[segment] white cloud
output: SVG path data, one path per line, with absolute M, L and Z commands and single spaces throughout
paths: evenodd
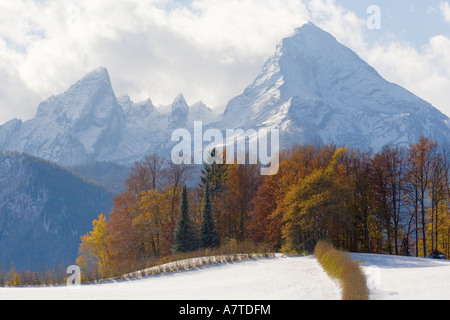
M 425 45 L 419 50 L 406 43 L 394 42 L 384 45 L 378 45 L 374 47 L 367 53 L 366 60 L 373 66 L 388 80 L 404 87 L 423 99 L 429 102 L 440 109 L 444 114 L 450 115 L 449 93 L 450 83 L 450 58 L 448 54 L 450 51 L 450 39 L 443 36 L 437 36 L 430 39 L 429 43 Z
M 440 7 L 441 12 L 443 13 L 444 17 L 447 22 L 450 22 L 450 6 L 449 2 L 441 2 Z
M 249 82 L 255 77 L 266 57 L 271 54 L 280 40 L 308 20 L 308 12 L 301 0 L 230 0 L 194 0 L 187 6 L 164 0 L 145 1 L 141 0 L 50 0 L 38 2 L 30 0 L 0 0 L 0 39 L 7 39 L 0 51 L 4 63 L 23 84 L 10 92 L 11 96 L 26 93 L 35 98 L 29 101 L 33 108 L 15 105 L 16 117 L 29 118 L 34 114 L 29 110 L 35 108 L 41 100 L 61 92 L 87 72 L 99 66 L 106 66 L 110 72 L 114 88 L 118 95 L 128 93 L 135 101 L 150 97 L 156 103 L 169 103 L 179 92 L 183 92 L 191 104 L 201 99 L 212 107 L 224 105 L 233 96 L 240 93 Z M 10 118 L 5 115 L 12 107 L 3 100 L 0 104 L 0 123 Z M 4 50 L 14 51 L 14 59 L 3 59 Z M 0 81 L 0 95 L 6 81 L 13 87 L 10 80 L 3 77 Z

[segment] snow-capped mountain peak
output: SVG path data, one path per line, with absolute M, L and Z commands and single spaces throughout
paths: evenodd
M 282 129 L 282 146 L 287 146 L 294 142 L 299 143 L 318 142 L 344 144 L 351 147 L 364 150 L 370 149 L 379 150 L 386 144 L 407 144 L 417 141 L 421 135 L 446 143 L 450 143 L 450 128 L 447 123 L 448 118 L 428 103 L 403 88 L 387 81 L 353 51 L 338 42 L 333 36 L 310 22 L 295 30 L 293 35 L 281 41 L 274 54 L 266 62 L 254 82 L 239 96 L 231 100 L 226 109 L 222 122 L 225 127 L 235 126 L 249 128 L 268 127 Z
M 230 100 L 223 115 L 219 115 L 201 102 L 189 106 L 182 94 L 178 95 L 169 106 L 155 107 L 150 99 L 135 104 L 128 95 L 117 99 L 112 88 L 109 74 L 105 68 L 99 68 L 91 72 L 60 95 L 51 97 L 40 104 L 36 118 L 22 123 L 19 119 L 11 121 L 0 127 L 0 150 L 26 152 L 33 155 L 67 165 L 81 164 L 92 161 L 109 161 L 129 165 L 149 154 L 158 153 L 162 155 L 170 154 L 172 131 L 179 128 L 192 129 L 194 121 L 201 121 L 206 125 L 220 129 L 280 129 L 281 149 L 295 143 L 333 143 L 363 150 L 373 149 L 377 151 L 387 144 L 410 144 L 416 142 L 422 135 L 442 143 L 450 143 L 450 119 L 425 101 L 399 86 L 387 81 L 353 51 L 341 44 L 332 35 L 310 23 L 295 30 L 293 35 L 282 40 L 257 77 L 242 94 Z

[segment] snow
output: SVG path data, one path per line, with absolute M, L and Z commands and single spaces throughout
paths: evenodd
M 227 106 L 222 121 L 217 125 L 227 128 L 239 127 L 248 128 L 257 128 L 269 124 L 282 129 L 282 148 L 288 147 L 293 143 L 309 143 L 318 141 L 329 144 L 346 145 L 355 149 L 380 151 L 385 144 L 403 144 L 415 143 L 421 135 L 444 144 L 449 142 L 450 133 L 446 117 L 431 105 L 404 89 L 387 81 L 355 53 L 338 42 L 334 37 L 323 30 L 310 23 L 297 29 L 293 36 L 283 39 L 278 46 L 274 55 L 267 60 L 261 72 L 252 84 L 248 86 L 242 94 L 232 99 Z
M 354 52 L 341 44 L 331 35 L 312 24 L 306 24 L 289 37 L 282 40 L 271 57 L 265 63 L 260 73 L 242 94 L 230 100 L 223 114 L 210 109 L 200 102 L 189 106 L 182 94 L 178 95 L 171 105 L 155 107 L 150 100 L 134 103 L 128 95 L 116 98 L 108 71 L 104 68 L 99 68 L 88 74 L 62 94 L 51 97 L 39 105 L 36 117 L 22 123 L 19 119 L 0 126 L 0 149 L 28 153 L 64 165 L 75 165 L 95 161 L 109 161 L 130 166 L 149 154 L 156 153 L 164 157 L 170 154 L 173 144 L 170 138 L 174 129 L 183 128 L 192 130 L 194 121 L 202 121 L 205 126 L 223 131 L 227 129 L 281 129 L 281 148 L 288 148 L 293 144 L 315 143 L 319 142 L 342 145 L 363 150 L 372 149 L 377 152 L 386 144 L 405 144 L 414 143 L 423 135 L 442 144 L 450 143 L 450 127 L 448 118 L 431 105 L 399 86 L 388 82 Z
M 106 281 L 101 283 L 71 287 L 62 286 L 56 287 L 0 288 L 0 299 L 25 300 L 137 300 L 311 300 L 341 300 L 341 291 L 338 282 L 328 276 L 313 256 L 291 256 L 278 255 L 274 257 L 239 261 L 230 263 L 210 265 L 188 270 L 145 277 L 131 277 L 125 280 Z M 366 274 L 371 300 L 450 300 L 450 261 L 370 254 L 352 254 L 354 259 L 360 262 L 363 269 Z M 183 263 L 177 262 L 177 266 Z
M 191 270 L 141 278 L 74 287 L 20 288 L 0 288 L 0 299 L 53 300 L 59 300 L 63 299 L 78 300 L 96 299 L 103 300 L 128 300 L 132 299 L 149 300 L 339 300 L 341 296 L 340 288 L 336 282 L 330 279 L 313 256 L 292 257 L 279 256 L 272 258 L 249 260 L 218 265 L 213 265 Z
M 450 261 L 446 260 L 436 260 L 411 257 L 391 256 L 371 254 L 353 254 L 354 260 L 364 260 L 362 267 L 366 274 L 371 300 L 450 300 Z

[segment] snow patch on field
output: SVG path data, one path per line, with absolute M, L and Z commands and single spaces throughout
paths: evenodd
M 351 254 L 355 260 L 361 260 L 361 265 L 367 276 L 367 283 L 370 290 L 370 300 L 450 300 L 450 261 L 446 260 L 436 260 L 411 257 L 393 256 L 370 254 Z

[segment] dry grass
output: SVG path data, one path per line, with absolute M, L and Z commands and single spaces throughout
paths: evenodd
M 212 249 L 201 249 L 187 253 L 175 253 L 162 258 L 158 260 L 148 261 L 145 266 L 137 271 L 116 272 L 115 276 L 108 277 L 107 279 L 101 278 L 84 278 L 82 283 L 93 283 L 114 280 L 136 278 L 162 274 L 167 273 L 200 268 L 208 265 L 228 263 L 245 260 L 271 257 L 275 256 L 269 246 L 254 243 L 250 241 L 237 242 L 233 239 L 224 243 L 220 248 Z
M 343 300 L 369 300 L 369 291 L 367 287 L 366 278 L 363 272 L 355 261 L 351 258 L 350 254 L 336 249 L 330 244 L 326 242 L 319 242 L 315 249 L 315 255 L 318 260 L 324 269 L 330 276 L 339 280 L 342 288 Z

